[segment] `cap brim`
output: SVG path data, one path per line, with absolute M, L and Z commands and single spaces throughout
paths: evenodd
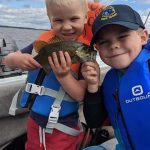
M 101 25 L 97 30 L 93 36 L 92 40 L 91 41 L 91 45 L 90 43 L 91 47 L 95 42 L 97 35 L 100 30 L 102 30 L 102 28 L 106 27 L 104 26 L 113 25 L 120 25 L 132 30 L 135 30 L 139 28 L 140 26 L 139 25 L 134 23 L 121 21 L 116 21 L 118 22 L 113 22 L 105 24 L 106 25 Z

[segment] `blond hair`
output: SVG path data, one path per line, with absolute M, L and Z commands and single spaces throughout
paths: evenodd
M 58 8 L 63 6 L 67 6 L 67 7 L 71 6 L 73 1 L 75 2 L 80 1 L 81 5 L 82 8 L 83 6 L 83 10 L 84 10 L 86 14 L 88 10 L 88 4 L 87 0 L 45 0 L 47 12 L 48 14 L 48 9 L 49 11 L 50 7 L 57 6 Z

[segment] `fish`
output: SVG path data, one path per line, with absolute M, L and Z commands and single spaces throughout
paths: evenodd
M 50 63 L 49 65 L 48 57 L 54 52 L 63 51 L 65 52 L 66 50 L 69 54 L 71 58 L 72 64 L 81 63 L 88 61 L 92 61 L 96 60 L 96 54 L 97 54 L 96 50 L 92 49 L 89 48 L 89 46 L 80 42 L 74 41 L 61 41 L 53 43 L 48 43 L 41 47 L 38 51 L 38 53 L 34 58 L 43 68 L 47 75 L 48 74 L 49 74 L 51 70 Z

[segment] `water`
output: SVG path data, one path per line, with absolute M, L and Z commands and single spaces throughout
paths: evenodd
M 11 38 L 15 40 L 17 45 L 19 49 L 23 48 L 33 42 L 41 33 L 45 31 L 45 30 L 29 29 L 25 28 L 21 28 L 5 27 L 0 27 L 0 37 L 5 36 L 3 37 L 10 38 Z

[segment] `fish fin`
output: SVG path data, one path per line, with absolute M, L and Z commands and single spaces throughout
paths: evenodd
M 49 44 L 58 43 L 56 42 L 61 42 L 62 40 L 55 36 L 56 37 L 54 37 L 48 41 Z
M 43 41 L 35 41 L 33 44 L 33 46 L 36 52 L 39 53 L 39 52 L 44 46 L 48 44 L 47 42 Z

